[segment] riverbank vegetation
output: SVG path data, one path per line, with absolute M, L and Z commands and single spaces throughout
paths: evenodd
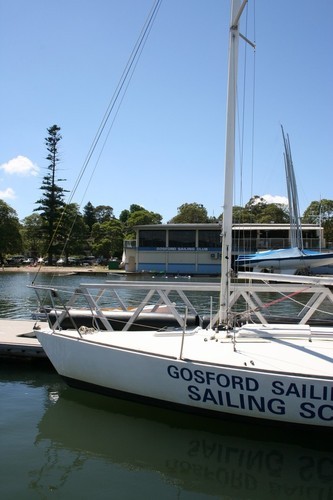
M 42 195 L 36 202 L 37 207 L 33 209 L 31 214 L 20 221 L 14 209 L 4 201 L 0 199 L 0 259 L 2 263 L 15 254 L 37 261 L 41 257 L 45 258 L 47 264 L 52 265 L 61 258 L 65 264 L 70 264 L 75 255 L 80 262 L 86 256 L 94 256 L 100 262 L 121 258 L 124 240 L 135 239 L 134 227 L 140 225 L 161 224 L 163 218 L 161 214 L 150 211 L 137 204 L 133 204 L 124 209 L 116 219 L 111 205 L 93 205 L 90 201 L 81 209 L 73 200 L 75 189 L 69 196 L 69 200 L 65 202 L 65 196 L 68 191 L 63 188 L 61 183 L 66 180 L 58 177 L 59 144 L 61 140 L 60 127 L 53 125 L 47 129 L 48 135 L 45 139 L 48 165 L 40 187 Z M 289 222 L 289 214 L 286 205 L 266 202 L 261 196 L 253 196 L 245 206 L 234 207 L 234 222 L 238 224 L 245 223 L 254 223 L 273 224 Z M 326 242 L 333 242 L 333 200 L 312 201 L 303 214 L 302 223 L 314 223 L 323 227 Z M 177 214 L 168 222 L 173 224 L 194 223 L 216 223 L 222 220 L 223 214 L 216 217 L 209 217 L 206 209 L 200 202 L 183 203 L 177 210 Z
M 121 259 L 124 240 L 134 239 L 135 235 L 133 227 L 137 225 L 160 224 L 162 220 L 162 215 L 147 210 L 139 205 L 134 204 L 121 212 L 119 218 L 115 217 L 112 206 L 96 205 L 88 202 L 81 213 L 77 203 L 64 204 L 61 220 L 58 225 L 56 236 L 53 240 L 51 265 L 55 263 L 61 257 L 66 264 L 73 264 L 84 260 L 84 256 L 95 256 L 98 262 L 105 262 L 112 258 Z M 41 214 L 35 212 L 20 221 L 14 209 L 0 199 L 0 258 L 2 263 L 7 258 L 16 254 L 31 258 L 36 261 L 41 256 L 48 259 L 49 253 L 49 235 L 45 227 L 45 221 Z M 235 207 L 235 212 L 237 216 L 236 223 L 289 223 L 289 217 L 284 208 L 260 201 L 259 206 L 252 207 L 253 200 L 244 207 Z M 333 241 L 333 200 L 322 200 L 321 203 L 313 201 L 304 213 L 303 223 L 323 224 L 325 241 Z M 216 223 L 219 219 L 204 218 L 206 211 L 204 207 L 195 203 L 186 204 L 186 211 L 179 207 L 178 213 L 170 223 Z M 320 217 L 315 215 L 321 207 Z

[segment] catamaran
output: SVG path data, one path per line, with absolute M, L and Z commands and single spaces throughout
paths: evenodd
M 178 314 L 170 296 L 172 284 L 153 283 L 160 302 L 174 312 L 179 325 L 156 329 L 136 330 L 128 327 L 118 332 L 107 322 L 89 294 L 89 286 L 83 284 L 74 292 L 87 299 L 97 319 L 103 323 L 103 329 L 96 323 L 94 328 L 72 323 L 72 327 L 65 330 L 54 320 L 50 328 L 37 330 L 37 337 L 57 371 L 71 386 L 153 405 L 212 416 L 222 419 L 247 419 L 253 422 L 329 430 L 333 429 L 333 326 L 309 326 L 304 321 L 300 324 L 258 323 L 251 320 L 253 312 L 257 309 L 254 302 L 256 293 L 252 280 L 256 278 L 278 280 L 281 275 L 239 275 L 250 280 L 237 286 L 231 264 L 232 230 L 233 182 L 235 162 L 235 128 L 239 30 L 240 19 L 248 0 L 232 0 L 229 42 L 224 208 L 222 235 L 222 262 L 218 309 L 212 312 L 209 325 L 186 324 L 186 316 Z M 133 328 L 138 313 L 148 304 L 154 292 L 149 291 L 129 322 Z M 317 284 L 322 286 L 332 303 L 331 282 L 317 280 Z M 234 309 L 235 301 L 240 295 L 245 298 L 246 308 L 242 311 Z M 212 284 L 197 284 L 210 301 Z M 312 310 L 322 302 L 316 292 L 309 306 Z M 60 296 L 60 292 L 54 286 L 48 290 L 53 301 Z M 184 292 L 194 284 L 185 283 L 179 293 L 190 307 Z M 64 307 L 64 314 L 70 315 L 73 302 L 69 301 Z M 307 284 L 298 285 L 304 289 L 316 283 L 307 278 Z M 143 287 L 148 284 L 132 282 L 126 286 Z M 302 277 L 288 276 L 281 279 L 294 279 L 294 286 Z M 117 285 L 109 282 L 106 288 Z M 258 318 L 266 319 L 257 312 Z

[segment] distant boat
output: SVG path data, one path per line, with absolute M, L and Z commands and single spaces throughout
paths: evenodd
M 62 330 L 56 322 L 51 328 L 36 330 L 37 337 L 57 371 L 71 386 L 166 408 L 207 415 L 220 419 L 241 420 L 270 424 L 311 428 L 333 431 L 333 328 L 303 324 L 256 324 L 251 321 L 252 313 L 264 319 L 257 309 L 256 290 L 251 278 L 264 279 L 263 275 L 239 273 L 239 277 L 249 279 L 246 283 L 234 283 L 231 265 L 233 189 L 235 154 L 236 87 L 238 62 L 239 22 L 247 1 L 232 0 L 229 45 L 228 86 L 225 173 L 221 277 L 218 307 L 214 311 L 211 301 L 212 283 L 197 283 L 198 288 L 204 295 L 211 310 L 209 326 L 187 324 L 186 319 L 179 315 L 171 300 L 172 286 L 184 299 L 185 305 L 190 306 L 183 289 L 194 287 L 192 283 L 183 284 L 178 291 L 175 284 L 156 284 L 141 299 L 137 312 L 149 304 L 156 291 L 158 304 L 168 305 L 179 321 L 179 327 L 167 327 L 156 329 L 114 331 L 108 321 L 103 322 L 105 329 L 80 327 L 74 320 L 70 329 Z M 98 317 L 103 319 L 96 303 L 101 294 L 94 298 L 89 292 L 93 284 L 83 284 L 75 288 L 75 293 L 87 301 Z M 283 276 L 294 283 L 307 280 L 299 287 L 310 290 L 317 278 Z M 333 294 L 326 284 L 333 285 L 333 281 L 321 279 L 320 283 L 324 298 L 333 302 Z M 45 287 L 52 301 L 61 300 L 61 287 Z M 317 308 L 322 302 L 316 291 L 309 305 L 310 310 Z M 148 283 L 128 282 L 128 294 L 133 287 L 145 289 Z M 234 306 L 237 297 L 247 301 L 241 310 Z M 69 315 L 74 300 L 69 299 L 64 308 Z M 280 275 L 266 275 L 275 281 Z M 111 288 L 113 284 L 106 284 L 105 293 Z M 272 291 L 272 287 L 266 285 L 265 290 Z M 295 299 L 296 292 L 290 293 Z
M 253 254 L 241 255 L 236 259 L 235 264 L 238 269 L 241 270 L 245 269 L 260 272 L 264 271 L 277 273 L 281 272 L 285 274 L 294 274 L 303 272 L 324 266 L 333 265 L 333 253 L 331 252 L 327 253 L 301 249 L 297 247 L 292 248 L 280 249 L 257 252 Z
M 255 272 L 259 272 L 263 271 L 267 272 L 291 274 L 302 273 L 307 274 L 318 267 L 333 265 L 333 252 L 321 252 L 304 249 L 303 243 L 301 219 L 300 214 L 297 187 L 292 158 L 289 137 L 284 134 L 283 128 L 281 126 L 285 151 L 284 155 L 290 219 L 290 248 L 276 249 L 265 251 L 261 251 L 251 254 L 239 255 L 235 261 L 235 267 L 240 270 L 252 270 Z

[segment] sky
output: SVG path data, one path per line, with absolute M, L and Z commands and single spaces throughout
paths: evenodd
M 55 124 L 61 128 L 60 155 L 58 178 L 67 179 L 61 185 L 69 191 L 68 200 L 79 204 L 81 212 L 89 200 L 94 205 L 111 205 L 116 217 L 132 204 L 138 204 L 151 211 L 162 214 L 164 224 L 177 214 L 177 209 L 184 203 L 200 203 L 206 208 L 209 216 L 220 216 L 223 204 L 228 35 L 230 5 L 228 0 L 163 0 L 131 77 L 112 112 L 94 152 L 90 158 L 90 150 L 144 24 L 155 0 L 0 0 L 1 113 L 0 118 L 0 197 L 16 211 L 20 220 L 33 213 L 41 194 L 40 187 L 48 166 L 45 142 L 48 128 Z M 249 0 L 248 9 L 242 18 L 240 31 L 256 44 L 255 52 L 241 40 L 239 63 L 239 102 L 245 104 L 245 112 L 240 109 L 238 128 L 245 136 L 237 141 L 238 158 L 243 158 L 236 174 L 235 204 L 244 205 L 253 195 L 266 196 L 269 201 L 285 202 L 287 193 L 285 178 L 281 124 L 289 135 L 301 210 L 305 210 L 313 200 L 333 199 L 332 169 L 333 165 L 333 91 L 332 36 L 333 4 L 332 0 Z

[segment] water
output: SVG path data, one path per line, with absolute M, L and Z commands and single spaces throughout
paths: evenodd
M 35 292 L 29 287 L 35 279 L 35 272 L 0 272 L 0 318 L 25 319 L 31 319 L 31 313 L 37 309 L 37 300 Z M 105 282 L 108 278 L 106 275 L 98 276 L 87 274 L 83 276 L 75 275 L 54 275 L 47 273 L 41 273 L 36 280 L 36 284 L 43 285 L 49 284 L 73 287 L 82 282 Z
M 333 463 L 332 444 L 311 435 L 287 436 L 279 431 L 270 432 L 253 426 L 219 423 L 213 420 L 193 417 L 116 400 L 67 388 L 51 369 L 2 363 L 0 383 L 1 404 L 0 425 L 0 467 L 1 473 L 0 492 L 3 499 L 102 499 L 106 498 L 123 499 L 229 499 L 278 499 L 327 500 L 333 498 Z
M 0 364 L 0 495 L 4 500 L 67 499 L 153 499 L 201 500 L 206 499 L 245 500 L 333 500 L 333 441 L 318 434 L 287 432 L 260 427 L 215 421 L 121 401 L 68 388 L 48 365 L 5 362 L 1 359 Z M 35 303 L 33 291 L 25 288 L 32 278 L 24 273 L 4 274 L 0 277 L 0 317 L 28 317 Z M 83 277 L 56 278 L 71 284 Z M 88 276 L 83 281 L 96 280 L 96 277 Z M 44 283 L 52 279 L 44 275 Z
M 25 319 L 31 319 L 32 312 L 37 309 L 37 299 L 34 291 L 28 287 L 35 279 L 35 272 L 0 272 L 0 318 Z M 41 273 L 36 280 L 36 284 L 45 285 L 52 283 L 55 287 L 59 287 L 63 297 L 67 300 L 70 296 L 72 288 L 82 283 L 104 283 L 110 279 L 123 281 L 142 280 L 155 282 L 156 280 L 179 283 L 180 280 L 189 281 L 187 277 L 175 278 L 162 276 L 150 277 L 146 275 L 141 276 L 109 275 L 97 275 L 87 273 L 83 275 L 67 274 L 53 275 L 46 273 Z M 263 304 L 272 304 L 263 311 L 265 315 L 269 312 L 274 316 L 284 318 L 297 317 L 304 305 L 310 299 L 311 294 L 304 294 L 292 297 L 291 301 L 283 300 L 282 296 L 275 293 L 272 286 L 272 291 L 264 293 L 258 293 Z M 218 292 L 211 292 L 208 298 L 204 292 L 187 292 L 189 298 L 200 314 L 209 316 L 212 298 L 213 313 L 217 312 L 219 301 Z M 320 306 L 320 312 L 315 313 L 313 317 L 333 321 L 332 303 L 326 299 Z M 138 302 L 138 296 L 141 301 L 148 291 L 135 291 L 135 298 L 132 291 L 130 297 L 125 289 L 118 292 L 125 300 L 126 304 L 135 306 Z M 110 303 L 110 295 L 105 296 L 97 302 L 102 306 L 119 306 L 118 302 Z M 179 303 L 179 296 L 171 292 L 168 299 Z M 190 282 L 207 281 L 208 278 L 192 277 Z M 209 278 L 213 283 L 218 283 L 219 278 Z M 184 307 L 182 303 L 179 311 L 184 312 Z
M 37 306 L 37 300 L 35 292 L 29 287 L 35 279 L 35 273 L 16 272 L 0 272 L 0 318 L 25 319 L 31 319 L 32 312 L 36 310 Z M 68 300 L 73 288 L 81 283 L 97 283 L 102 284 L 110 280 L 129 281 L 134 280 L 156 281 L 154 277 L 147 277 L 146 275 L 133 277 L 121 275 L 95 275 L 87 273 L 83 275 L 67 274 L 53 275 L 46 273 L 41 273 L 36 280 L 36 284 L 41 285 L 51 284 L 59 289 L 64 299 Z M 135 292 L 135 298 L 129 297 L 125 289 L 118 292 L 128 305 L 137 305 L 138 297 L 142 300 L 148 291 L 139 291 Z M 198 307 L 199 312 L 204 311 L 209 312 L 210 304 L 210 298 L 205 297 L 205 304 L 201 299 L 197 300 L 193 300 L 194 305 Z M 112 305 L 109 301 L 113 298 L 107 295 L 105 299 L 99 300 L 99 305 Z M 179 282 L 179 278 L 163 277 L 157 278 L 158 279 L 169 281 Z M 218 300 L 217 293 L 212 293 L 214 297 L 215 308 L 218 304 Z M 198 278 L 192 278 L 192 281 L 207 281 L 207 278 Z M 171 292 L 169 298 L 172 301 L 178 297 Z M 193 292 L 188 295 L 193 299 Z M 113 304 L 119 306 L 119 303 Z M 216 281 L 218 279 L 211 278 Z

